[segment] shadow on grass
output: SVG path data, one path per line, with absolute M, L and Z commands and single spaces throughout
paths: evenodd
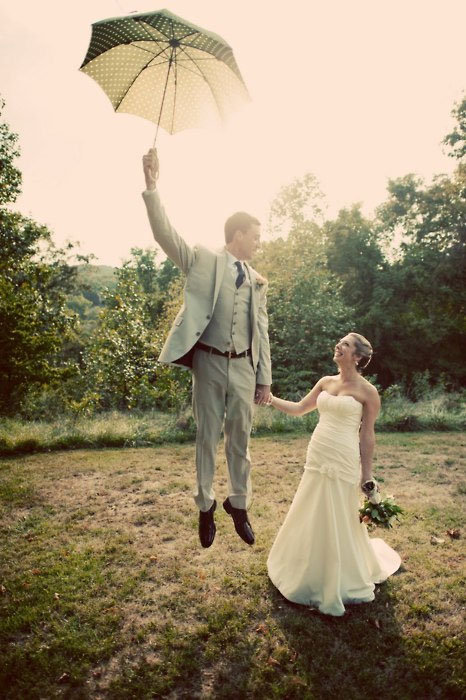
M 248 616 L 229 601 L 222 601 L 204 610 L 199 616 L 203 621 L 190 630 L 182 632 L 170 622 L 158 633 L 156 642 L 153 646 L 152 659 L 145 658 L 134 664 L 127 663 L 121 668 L 118 676 L 108 686 L 108 696 L 115 699 L 173 697 L 181 698 L 228 697 L 244 697 L 243 693 L 250 670 L 250 662 L 255 650 L 255 643 L 248 638 L 247 630 L 249 623 Z
M 348 700 L 364 697 L 391 698 L 396 697 L 450 698 L 463 697 L 452 675 L 449 640 L 444 638 L 433 639 L 431 634 L 401 629 L 397 621 L 396 608 L 397 600 L 390 580 L 376 587 L 374 603 L 347 605 L 344 617 L 333 617 L 287 601 L 269 581 L 273 617 L 287 642 L 288 654 L 288 676 L 300 679 L 305 691 L 295 695 L 285 690 L 282 697 L 319 698 L 343 697 Z M 403 567 L 396 575 L 403 576 Z

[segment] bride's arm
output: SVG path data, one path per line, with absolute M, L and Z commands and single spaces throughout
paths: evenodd
M 325 378 L 321 378 L 309 393 L 302 399 L 298 402 L 284 400 L 270 394 L 269 405 L 289 415 L 300 416 L 305 414 L 315 409 L 317 398 L 323 388 L 322 383 Z
M 380 399 L 377 390 L 372 386 L 364 406 L 359 438 L 360 442 L 361 470 L 361 484 L 368 480 L 372 480 L 372 463 L 375 446 L 375 434 L 374 425 L 380 409 Z

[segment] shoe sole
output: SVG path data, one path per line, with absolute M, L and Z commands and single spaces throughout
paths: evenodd
M 255 542 L 255 537 L 252 542 L 245 540 L 236 528 L 236 524 L 233 515 L 232 507 L 228 499 L 224 502 L 223 503 L 223 507 L 226 512 L 232 517 L 235 528 L 235 530 L 240 538 L 247 544 L 251 547 Z
M 206 549 L 212 546 L 213 543 L 215 538 L 216 533 L 216 529 L 215 520 L 213 524 L 214 528 L 214 532 L 213 535 L 212 540 L 210 543 L 206 544 L 203 543 L 200 537 L 200 533 L 198 531 L 198 534 L 201 546 Z M 217 503 L 218 502 L 214 501 L 214 507 L 212 513 L 212 518 L 217 508 Z

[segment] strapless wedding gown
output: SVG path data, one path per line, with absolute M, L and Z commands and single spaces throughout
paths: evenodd
M 317 607 L 322 613 L 339 616 L 345 613 L 344 603 L 371 602 L 374 598 L 374 584 L 384 581 L 399 568 L 401 560 L 398 554 L 381 539 L 368 537 L 366 525 L 359 522 L 360 474 L 359 431 L 363 405 L 351 396 L 334 396 L 323 390 L 318 396 L 317 405 L 320 417 L 309 444 L 303 476 L 285 520 L 277 535 L 267 561 L 268 572 L 272 582 L 287 599 L 293 602 Z

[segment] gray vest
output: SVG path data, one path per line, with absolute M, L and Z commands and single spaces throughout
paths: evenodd
M 248 270 L 245 265 L 246 278 L 240 288 L 236 289 L 235 280 L 227 264 L 212 316 L 210 321 L 200 338 L 201 342 L 214 347 L 223 352 L 230 351 L 240 353 L 250 348 L 252 335 L 250 318 L 251 296 L 251 284 Z

